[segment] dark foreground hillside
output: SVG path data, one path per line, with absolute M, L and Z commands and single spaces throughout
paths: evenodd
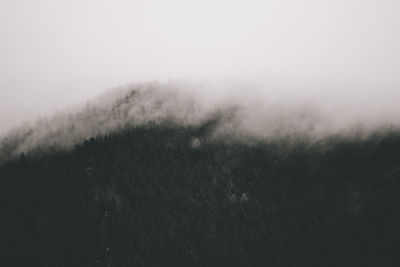
M 245 143 L 207 138 L 208 125 L 197 127 L 183 127 L 171 125 L 137 127 L 86 141 L 69 152 L 33 152 L 2 164 L 0 168 L 0 191 L 4 205 L 1 218 L 5 235 L 1 237 L 5 247 L 2 252 L 7 255 L 2 261 L 2 266 L 399 266 L 400 228 L 400 135 L 395 133 L 377 135 L 363 141 L 331 139 L 310 146 L 305 143 L 281 140 L 268 143 Z

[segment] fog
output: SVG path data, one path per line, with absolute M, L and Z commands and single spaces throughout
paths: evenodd
M 308 107 L 318 119 L 340 131 L 360 123 L 370 128 L 380 127 L 384 124 L 398 124 L 400 91 L 400 77 L 397 73 L 400 68 L 400 22 L 398 16 L 400 2 L 389 0 L 346 0 L 326 1 L 316 0 L 256 1 L 214 0 L 194 1 L 74 0 L 65 1 L 53 0 L 0 0 L 0 134 L 21 123 L 91 99 L 109 89 L 131 82 L 177 79 L 196 81 L 207 81 L 211 84 L 201 98 L 205 105 L 232 101 L 230 89 L 235 88 L 236 101 L 248 106 L 244 128 L 254 132 L 266 131 L 256 122 L 267 114 L 285 114 L 290 117 L 298 112 L 293 107 Z M 270 101 L 276 103 L 271 113 Z

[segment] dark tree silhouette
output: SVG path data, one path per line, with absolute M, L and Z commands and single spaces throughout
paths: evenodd
M 248 145 L 239 141 L 211 139 L 209 133 L 213 127 L 211 121 L 197 127 L 182 127 L 170 123 L 129 128 L 85 141 L 70 151 L 33 151 L 2 163 L 0 167 L 0 188 L 4 206 L 2 219 L 4 234 L 1 239 L 5 245 L 3 266 L 396 266 L 399 262 L 398 246 L 400 239 L 400 161 L 400 133 L 378 134 L 365 140 L 328 139 L 312 145 L 302 141 L 284 140 Z

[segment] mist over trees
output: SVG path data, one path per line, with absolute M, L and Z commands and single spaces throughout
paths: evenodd
M 400 261 L 396 247 L 400 239 L 399 163 L 400 134 L 396 127 L 370 128 L 362 126 L 344 128 L 323 128 L 325 117 L 313 108 L 300 105 L 279 111 L 276 106 L 256 113 L 254 107 L 241 102 L 216 100 L 213 104 L 202 101 L 202 94 L 192 94 L 178 89 L 188 84 L 153 82 L 116 89 L 73 112 L 64 112 L 12 131 L 0 143 L 0 194 L 6 204 L 3 219 L 7 266 L 378 266 L 397 266 Z
M 262 87 L 261 91 L 254 84 L 244 84 L 195 82 L 176 80 L 162 83 L 157 81 L 145 83 L 134 83 L 111 90 L 77 107 L 71 108 L 12 129 L 6 136 L 0 139 L 0 159 L 17 156 L 21 153 L 37 149 L 68 149 L 92 136 L 101 136 L 120 129 L 145 125 L 149 123 L 158 124 L 168 121 L 185 126 L 195 126 L 218 116 L 218 125 L 210 135 L 215 136 L 227 136 L 246 142 L 255 139 L 267 141 L 282 138 L 305 138 L 312 142 L 335 136 L 350 138 L 365 138 L 377 131 L 398 129 L 400 120 L 396 118 L 397 111 L 390 109 L 371 116 L 367 104 L 361 107 L 365 113 L 359 113 L 357 104 L 347 105 L 340 109 L 333 109 L 337 100 L 331 97 L 313 98 L 308 94 L 291 97 L 284 93 L 278 95 Z

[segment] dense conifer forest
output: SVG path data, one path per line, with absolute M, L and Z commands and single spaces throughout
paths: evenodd
M 0 170 L 0 188 L 3 201 L 2 222 L 5 234 L 1 238 L 5 246 L 4 266 L 399 266 L 400 216 L 400 134 L 394 131 L 377 133 L 365 139 L 332 137 L 311 143 L 306 140 L 283 138 L 266 141 L 243 141 L 226 136 L 210 137 L 215 123 L 211 120 L 196 126 L 184 126 L 171 122 L 128 127 L 106 134 L 92 137 L 69 150 L 37 148 L 1 163 Z

